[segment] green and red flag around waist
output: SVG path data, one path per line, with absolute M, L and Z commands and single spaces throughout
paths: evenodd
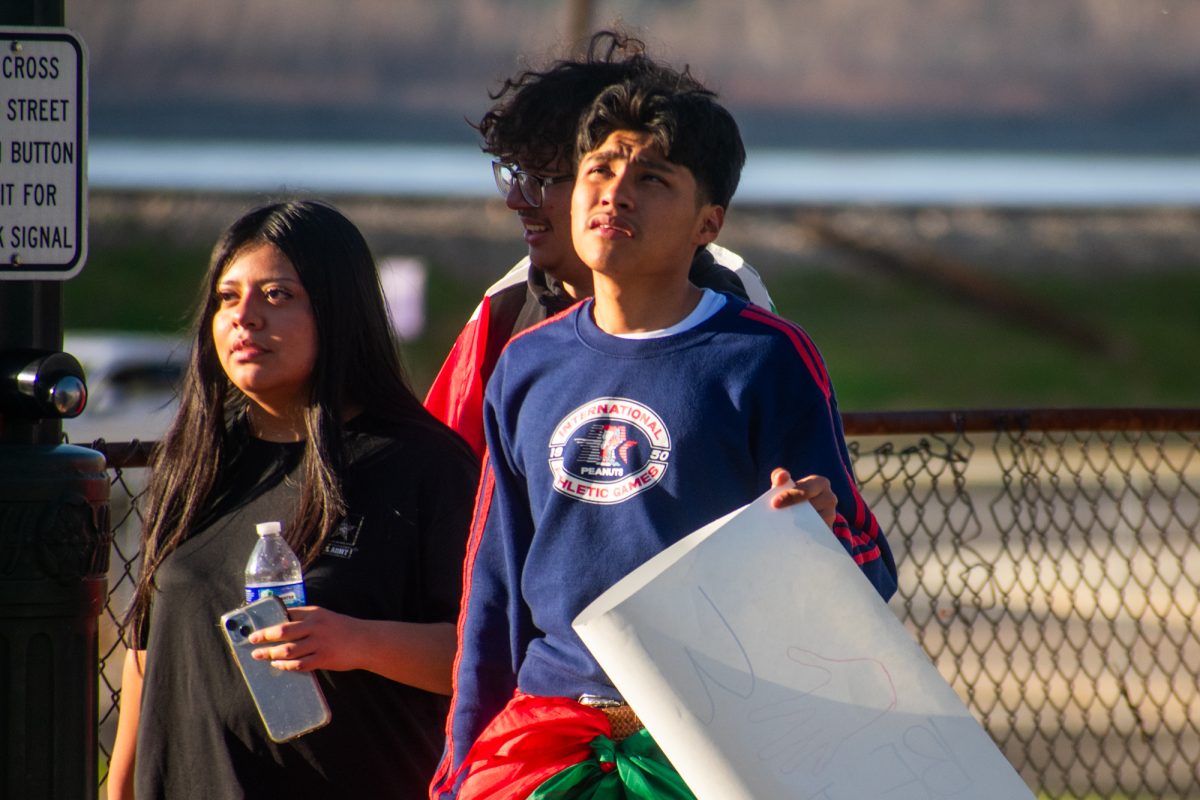
M 613 741 L 611 725 L 605 713 L 567 698 L 536 697 L 518 692 L 473 744 L 460 770 L 467 771 L 458 795 L 459 800 L 696 800 L 645 728 L 619 742 Z

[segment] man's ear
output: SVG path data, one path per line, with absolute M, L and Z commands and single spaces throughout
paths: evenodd
M 704 204 L 698 213 L 697 232 L 694 243 L 698 246 L 703 246 L 715 241 L 723 225 L 725 211 L 724 207 L 713 204 Z

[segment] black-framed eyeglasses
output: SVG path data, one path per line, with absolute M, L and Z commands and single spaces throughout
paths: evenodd
M 515 180 L 525 201 L 532 207 L 539 207 L 543 204 L 545 187 L 554 184 L 574 180 L 575 175 L 547 176 L 539 176 L 520 169 L 514 165 L 500 161 L 493 161 L 492 165 L 497 188 L 503 196 L 507 197 Z

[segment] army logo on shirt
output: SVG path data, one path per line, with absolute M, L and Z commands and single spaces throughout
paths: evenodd
M 580 406 L 564 417 L 556 427 L 549 444 L 549 464 L 557 492 L 582 501 L 597 504 L 617 504 L 648 489 L 660 481 L 668 468 L 671 449 L 670 435 L 659 415 L 645 405 L 623 398 L 598 398 Z
M 364 521 L 362 516 L 344 518 L 335 528 L 323 549 L 323 554 L 349 559 L 354 555 L 358 548 L 358 540 Z

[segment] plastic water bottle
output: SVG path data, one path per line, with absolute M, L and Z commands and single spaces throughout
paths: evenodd
M 259 538 L 252 551 L 245 570 L 245 602 L 250 603 L 267 596 L 276 596 L 288 607 L 305 605 L 307 601 L 300 561 L 282 537 L 282 524 L 276 521 L 259 523 L 255 528 Z

